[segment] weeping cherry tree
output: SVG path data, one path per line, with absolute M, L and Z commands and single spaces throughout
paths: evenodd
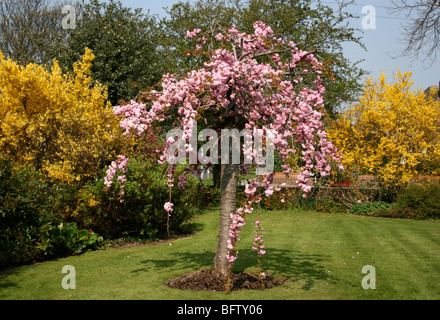
M 332 163 L 340 164 L 340 156 L 333 144 L 328 140 L 323 121 L 323 96 L 325 89 L 322 83 L 321 74 L 323 67 L 313 53 L 300 50 L 293 42 L 275 35 L 270 27 L 259 21 L 254 23 L 254 34 L 241 33 L 236 27 L 223 28 L 217 24 L 207 31 L 197 29 L 187 32 L 186 36 L 194 40 L 195 50 L 186 54 L 210 56 L 202 69 L 194 70 L 181 77 L 170 74 L 164 75 L 161 84 L 162 90 L 149 92 L 149 103 L 140 103 L 133 100 L 127 105 L 114 107 L 115 115 L 122 116 L 121 125 L 127 135 L 133 134 L 141 136 L 152 124 L 173 120 L 178 134 L 169 134 L 160 160 L 162 164 L 168 163 L 168 185 L 171 191 L 175 185 L 176 153 L 182 160 L 182 153 L 189 162 L 183 175 L 179 176 L 177 186 L 184 189 L 187 174 L 200 173 L 201 166 L 205 167 L 220 162 L 221 172 L 221 196 L 218 244 L 212 271 L 227 276 L 231 271 L 231 266 L 238 256 L 237 246 L 241 230 L 248 216 L 253 212 L 254 204 L 271 195 L 283 186 L 273 186 L 274 174 L 269 163 L 274 150 L 279 152 L 283 170 L 286 175 L 292 171 L 287 160 L 295 153 L 301 152 L 302 168 L 296 181 L 306 196 L 311 190 L 310 177 L 329 176 Z M 245 193 L 247 198 L 244 203 L 237 205 L 236 196 L 239 175 L 247 175 L 251 169 L 256 169 L 259 176 L 246 182 Z M 254 249 L 259 257 L 265 253 L 260 222 L 262 215 L 258 214 L 255 224 Z M 123 172 L 126 158 L 121 155 L 109 169 L 106 181 L 111 181 L 118 166 Z M 244 143 L 237 142 L 229 143 L 226 133 L 239 132 L 244 139 Z M 164 204 L 165 213 L 170 218 L 173 211 L 172 192 L 170 192 L 170 201 Z M 207 144 L 198 151 L 193 137 L 199 141 L 208 140 Z M 234 146 L 239 145 L 239 161 L 233 157 Z M 197 123 L 205 129 L 197 136 Z M 221 146 L 221 155 L 215 150 Z M 259 266 L 261 278 L 265 276 Z M 206 130 L 212 134 L 202 134 Z

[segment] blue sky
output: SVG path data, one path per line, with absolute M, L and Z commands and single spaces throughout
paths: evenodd
M 404 49 L 404 44 L 398 39 L 402 39 L 401 26 L 406 21 L 404 16 L 391 15 L 386 8 L 391 5 L 390 1 L 385 0 L 359 0 L 347 8 L 348 11 L 360 16 L 358 19 L 354 19 L 350 21 L 350 26 L 363 30 L 362 40 L 367 49 L 366 51 L 358 46 L 349 44 L 344 46 L 344 53 L 346 57 L 352 61 L 365 60 L 360 66 L 371 73 L 368 76 L 376 78 L 382 70 L 387 71 L 390 79 L 398 67 L 402 72 L 409 71 L 413 72 L 413 79 L 415 82 L 415 86 L 425 88 L 431 85 L 438 85 L 440 78 L 440 61 L 431 65 L 423 60 L 413 61 L 409 58 L 405 57 L 398 57 L 400 52 Z M 165 15 L 164 7 L 170 7 L 175 3 L 180 2 L 177 0 L 120 0 L 125 6 L 135 8 L 143 8 L 145 11 L 149 9 L 151 14 Z M 362 29 L 362 22 L 366 15 L 361 12 L 365 5 L 370 5 L 374 7 L 376 11 L 376 29 Z M 336 9 L 336 0 L 321 0 L 322 3 Z M 190 0 L 191 3 L 196 0 Z

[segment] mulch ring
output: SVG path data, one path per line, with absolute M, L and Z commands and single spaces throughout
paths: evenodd
M 225 291 L 228 278 L 217 273 L 213 273 L 210 269 L 203 269 L 203 270 L 182 275 L 182 276 L 172 279 L 166 282 L 165 285 L 171 288 L 186 290 L 201 291 Z M 258 275 L 250 273 L 232 273 L 232 278 L 231 280 L 232 286 L 231 290 L 258 290 L 272 288 L 288 282 L 288 279 L 273 279 L 272 275 L 267 275 L 264 280 L 264 289 L 262 286 L 262 282 L 258 279 Z

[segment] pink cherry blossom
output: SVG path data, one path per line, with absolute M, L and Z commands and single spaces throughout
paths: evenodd
M 123 174 L 117 177 L 120 184 L 120 194 L 123 195 L 124 193 L 124 185 L 126 181 L 126 176 L 125 174 L 127 170 L 127 167 L 129 159 L 123 155 L 119 155 L 117 160 L 112 162 L 106 172 L 106 176 L 104 178 L 104 184 L 107 188 L 111 187 L 113 183 L 113 179 L 114 179 L 118 171 Z
M 170 202 L 166 202 L 164 205 L 164 209 L 169 213 L 173 212 L 173 203 Z
M 192 31 L 187 31 L 186 36 L 186 37 L 191 38 L 196 37 L 201 31 L 201 29 L 195 29 Z

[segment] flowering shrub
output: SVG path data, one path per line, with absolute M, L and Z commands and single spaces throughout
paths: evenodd
M 440 145 L 438 137 L 438 131 L 440 115 L 440 104 L 431 97 L 427 98 L 421 89 L 412 89 L 414 82 L 411 78 L 411 72 L 403 73 L 399 71 L 395 75 L 392 83 L 388 82 L 386 74 L 381 74 L 377 80 L 370 79 L 366 81 L 363 96 L 336 121 L 329 133 L 335 144 L 343 153 L 342 162 L 349 172 L 359 172 L 363 174 L 375 174 L 384 187 L 398 189 L 420 175 L 434 175 L 440 173 Z
M 118 138 L 121 136 L 117 118 L 113 115 L 110 105 L 106 103 L 107 95 L 106 89 L 98 83 L 91 80 L 90 69 L 95 55 L 87 48 L 81 62 L 75 63 L 73 74 L 63 74 L 56 60 L 50 70 L 40 65 L 32 64 L 21 66 L 9 59 L 4 59 L 0 51 L 0 151 L 4 157 L 22 166 L 32 166 L 53 180 L 70 183 L 91 180 L 121 150 L 123 145 L 129 143 Z

